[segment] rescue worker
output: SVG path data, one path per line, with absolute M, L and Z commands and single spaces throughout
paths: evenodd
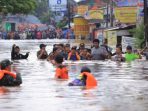
M 65 65 L 62 64 L 64 59 L 62 55 L 61 56 L 60 54 L 56 56 L 54 60 L 55 60 L 56 69 L 55 76 L 56 79 L 68 79 L 69 78 L 68 73 L 68 71 Z
M 22 84 L 21 74 L 20 76 L 20 74 L 16 74 L 11 72 L 11 68 L 12 62 L 7 59 L 6 59 L 0 62 L 0 69 L 1 67 L 0 74 L 0 86 L 20 86 L 18 85 Z
M 85 86 L 87 88 L 91 88 L 97 86 L 97 82 L 95 78 L 91 73 L 91 70 L 87 67 L 82 67 L 81 72 L 81 74 L 77 77 L 79 78 L 77 78 L 68 84 L 70 86 Z
M 19 46 L 16 46 L 15 43 L 12 47 L 11 55 L 11 59 L 14 60 L 27 59 L 29 55 L 29 52 L 28 52 L 24 55 L 20 53 L 20 49 Z

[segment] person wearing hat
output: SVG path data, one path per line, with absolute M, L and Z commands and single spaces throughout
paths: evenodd
M 136 59 L 141 59 L 141 55 L 138 53 L 136 54 L 132 52 L 132 46 L 128 45 L 126 48 L 125 60 L 128 61 L 132 61 Z
M 97 81 L 93 75 L 91 74 L 91 70 L 87 67 L 83 66 L 85 67 L 82 67 L 81 72 L 81 74 L 74 80 L 67 85 L 72 86 L 84 86 L 88 88 L 91 88 L 97 86 Z
M 40 44 L 40 49 L 37 53 L 37 58 L 40 59 L 47 59 L 48 55 L 46 49 L 45 50 L 46 46 L 45 44 Z
M 80 54 L 85 48 L 85 44 L 84 43 L 80 43 L 79 45 L 79 49 L 78 50 Z
M 20 53 L 20 49 L 19 46 L 16 46 L 15 43 L 12 47 L 11 55 L 11 59 L 14 60 L 27 59 L 29 55 L 29 52 L 28 52 L 24 55 Z
M 0 86 L 20 86 L 18 85 L 22 84 L 22 79 L 20 74 L 16 74 L 11 72 L 11 66 L 13 63 L 7 59 L 6 59 L 0 62 Z

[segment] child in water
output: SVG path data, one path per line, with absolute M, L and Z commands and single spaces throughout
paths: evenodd
M 60 55 L 57 55 L 54 59 L 56 67 L 57 67 L 56 70 L 55 78 L 58 79 L 68 79 L 69 78 L 68 75 L 68 71 L 65 65 L 62 64 L 64 59 L 62 55 L 58 54 Z
M 97 86 L 97 82 L 95 78 L 91 73 L 91 70 L 87 67 L 82 67 L 81 72 L 81 74 L 77 77 L 79 78 L 77 78 L 68 84 L 70 86 L 81 86 L 92 87 Z

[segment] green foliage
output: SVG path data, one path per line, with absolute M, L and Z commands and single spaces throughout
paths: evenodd
M 27 14 L 34 10 L 36 8 L 36 4 L 35 0 L 0 0 L 0 12 L 5 14 L 10 13 L 15 14 L 18 13 L 16 14 L 20 13 L 23 14 Z
M 136 40 L 135 43 L 137 47 L 138 45 L 138 48 L 141 48 L 141 45 L 144 41 L 144 24 L 142 23 L 138 26 L 137 27 L 137 28 L 130 30 L 130 34 L 131 32 Z
M 48 6 L 48 0 L 42 0 L 39 2 L 40 1 L 36 1 L 37 5 L 36 10 L 35 8 L 34 15 L 35 15 L 40 19 L 42 23 L 50 24 L 50 18 L 53 17 L 53 14 L 50 10 Z
M 50 12 L 43 12 L 42 15 L 39 16 L 39 20 L 40 19 L 42 23 L 49 24 L 50 24 L 50 19 L 52 15 L 53 14 L 49 11 Z
M 65 27 L 67 23 L 65 23 L 67 22 L 63 20 L 63 21 L 58 22 L 56 26 L 59 28 L 61 28 Z

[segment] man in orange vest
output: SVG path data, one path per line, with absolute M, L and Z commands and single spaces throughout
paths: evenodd
M 0 62 L 0 70 L 1 68 L 0 73 L 0 86 L 17 86 L 21 84 L 22 84 L 21 74 L 20 76 L 20 74 L 16 74 L 11 72 L 11 68 L 12 62 L 7 59 L 6 59 Z
M 55 64 L 57 68 L 56 67 L 56 71 L 55 78 L 58 79 L 68 79 L 69 78 L 68 73 L 68 71 L 65 65 L 62 64 L 64 59 L 62 55 L 60 55 L 60 54 L 56 56 L 54 60 L 55 60 Z
M 80 86 L 93 87 L 97 86 L 97 82 L 95 78 L 91 73 L 91 70 L 87 67 L 82 67 L 81 72 L 81 73 L 78 78 L 77 78 L 73 81 L 68 84 L 70 86 Z

